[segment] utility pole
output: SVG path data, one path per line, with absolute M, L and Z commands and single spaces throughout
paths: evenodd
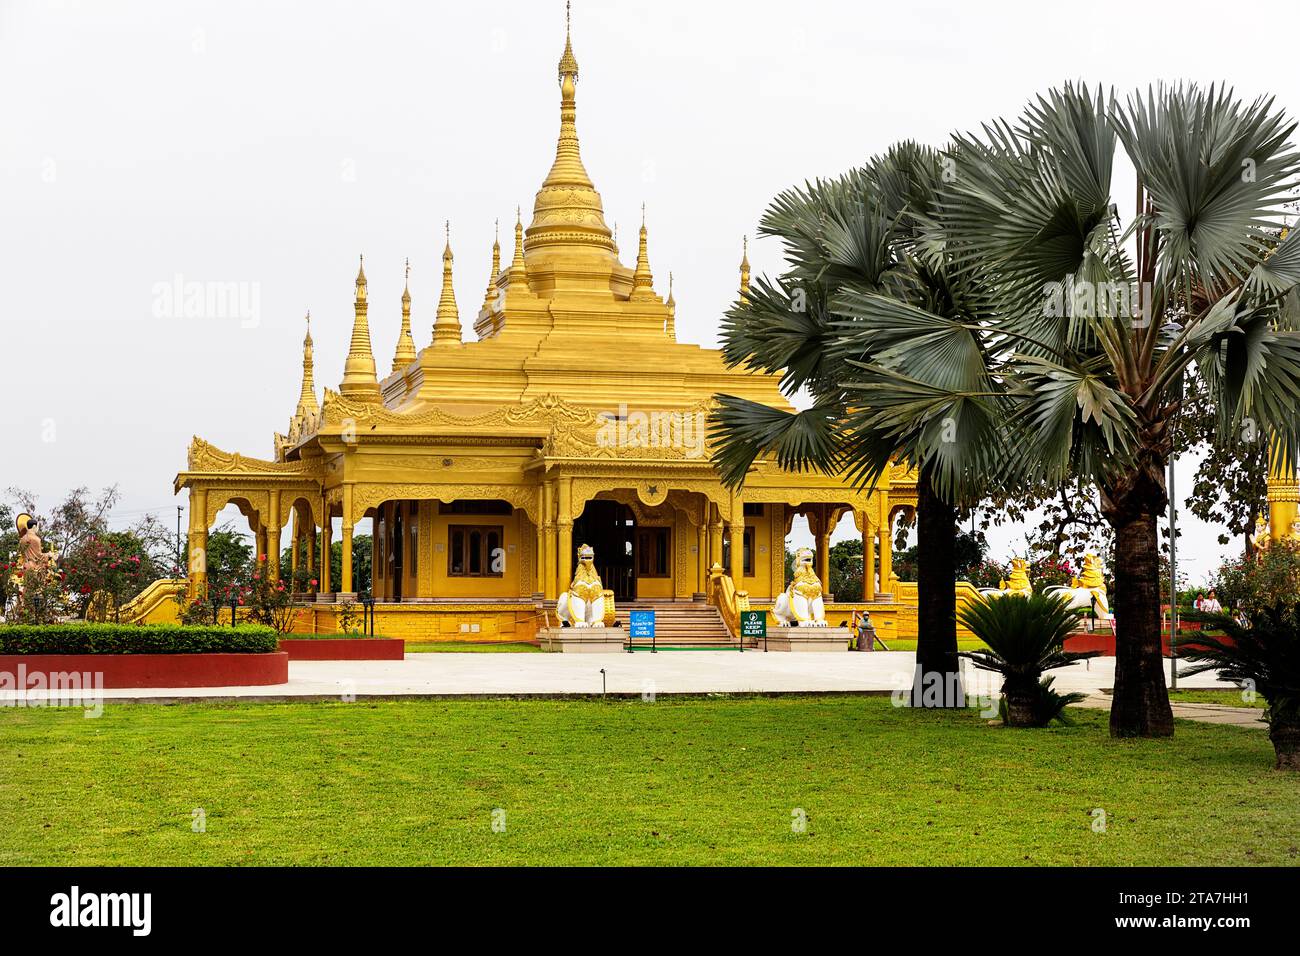
M 1177 648 L 1176 643 L 1178 635 L 1177 554 L 1176 498 L 1175 489 L 1175 469 L 1176 455 L 1171 453 L 1169 463 L 1168 493 L 1169 499 L 1170 552 L 1170 592 L 1171 596 L 1170 609 L 1170 689 L 1177 689 Z

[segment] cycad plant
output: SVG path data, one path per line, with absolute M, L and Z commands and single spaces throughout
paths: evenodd
M 1039 593 L 1030 596 L 1011 595 L 972 601 L 959 611 L 959 620 L 989 647 L 985 649 L 961 653 L 979 668 L 1001 674 L 1005 723 L 1014 727 L 1043 726 L 1059 716 L 1066 705 L 1082 699 L 1084 695 L 1074 694 L 1061 695 L 1051 689 L 1052 678 L 1043 678 L 1044 672 L 1095 656 L 1098 652 L 1068 652 L 1063 650 L 1064 640 L 1078 625 L 1083 609 L 1071 608 L 1067 600 Z
M 1007 349 L 997 372 L 1024 438 L 1011 446 L 1013 471 L 1053 483 L 1079 475 L 1099 489 L 1103 515 L 1115 533 L 1117 657 L 1111 732 L 1117 736 L 1163 736 L 1174 732 L 1161 659 L 1157 523 L 1167 506 L 1166 474 L 1185 375 L 1195 372 L 1219 410 L 1218 433 L 1275 441 L 1278 453 L 1294 459 L 1300 433 L 1300 337 L 1296 289 L 1300 279 L 1300 242 L 1294 233 L 1280 242 L 1283 205 L 1293 195 L 1297 166 L 1292 124 L 1265 98 L 1246 104 L 1226 89 L 1188 85 L 1153 89 L 1123 102 L 1068 85 L 1034 101 L 1017 123 L 989 123 L 979 135 L 957 136 L 950 158 L 956 169 L 938 215 L 951 260 L 980 275 Z M 1111 196 L 1117 143 L 1137 171 L 1136 213 L 1126 219 Z

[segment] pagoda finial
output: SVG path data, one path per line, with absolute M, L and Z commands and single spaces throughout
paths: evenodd
M 402 307 L 402 315 L 400 331 L 391 372 L 396 373 L 406 368 L 415 361 L 417 354 L 411 331 L 411 297 L 409 291 L 410 262 L 408 257 L 405 263 L 405 282 L 403 294 L 401 299 Z
M 553 164 L 536 196 L 532 222 L 527 231 L 527 248 L 531 259 L 536 251 L 546 257 L 549 247 L 563 247 L 567 270 L 573 270 L 576 260 L 582 260 L 583 272 L 608 274 L 613 265 L 613 240 L 608 226 L 605 222 L 602 202 L 582 161 L 576 125 L 576 86 L 579 70 L 572 43 L 570 15 L 566 7 L 566 40 L 558 71 L 561 100 L 560 131 Z
M 653 285 L 653 279 L 648 259 L 648 234 L 645 219 L 645 204 L 642 203 L 642 223 L 639 234 L 639 244 L 637 261 L 633 276 L 633 288 L 630 299 L 636 301 L 654 298 Z
M 667 310 L 667 318 L 665 326 L 665 330 L 669 339 L 675 341 L 675 300 L 673 292 L 673 274 L 670 270 L 669 279 L 670 280 L 668 297 L 665 303 Z
M 446 224 L 446 244 L 443 255 L 443 282 L 433 330 L 433 341 L 435 345 L 442 343 L 461 343 L 462 334 L 454 291 L 452 275 L 454 259 L 450 244 L 449 219 Z
M 344 374 L 339 391 L 345 396 L 355 400 L 378 403 L 381 399 L 379 391 L 368 323 L 367 282 L 364 272 L 364 258 L 362 255 L 355 284 L 356 294 L 354 305 L 354 323 L 348 355 L 345 361 Z
M 566 0 L 566 44 L 558 68 L 558 74 L 562 83 L 564 76 L 572 76 L 575 81 L 578 77 L 578 64 L 572 49 L 571 32 L 571 3 Z
M 747 300 L 750 284 L 750 265 L 747 254 L 747 235 L 743 240 L 743 250 L 742 259 L 740 265 L 740 294 L 742 300 Z

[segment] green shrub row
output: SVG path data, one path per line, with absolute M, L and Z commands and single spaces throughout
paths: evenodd
M 103 623 L 75 622 L 55 625 L 0 625 L 0 654 L 168 654 L 229 653 L 270 653 L 278 650 L 278 636 L 273 628 L 259 625 L 242 625 L 235 627 L 198 627 L 167 624 L 138 626 Z

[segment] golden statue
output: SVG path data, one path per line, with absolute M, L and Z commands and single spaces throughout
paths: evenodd
M 1105 620 L 1111 618 L 1103 568 L 1099 557 L 1093 553 L 1087 553 L 1084 558 L 1080 574 L 1074 577 L 1069 587 L 1052 587 L 1047 589 L 1047 594 L 1069 598 L 1069 607 L 1090 609 L 1100 619 Z
M 782 626 L 828 626 L 825 620 L 823 594 L 820 580 L 813 569 L 814 554 L 811 549 L 804 547 L 796 551 L 793 564 L 793 578 L 787 589 L 778 596 L 772 611 L 773 615 Z
M 999 582 L 998 588 L 980 588 L 980 593 L 986 598 L 997 597 L 1012 594 L 1028 597 L 1032 596 L 1033 592 L 1028 570 L 1028 562 L 1026 558 L 1012 557 L 1010 577 Z
M 561 621 L 577 628 L 596 627 L 606 627 L 605 597 L 607 593 L 594 566 L 594 548 L 584 543 L 578 550 L 579 563 L 569 589 L 561 594 L 557 602 L 557 613 Z

